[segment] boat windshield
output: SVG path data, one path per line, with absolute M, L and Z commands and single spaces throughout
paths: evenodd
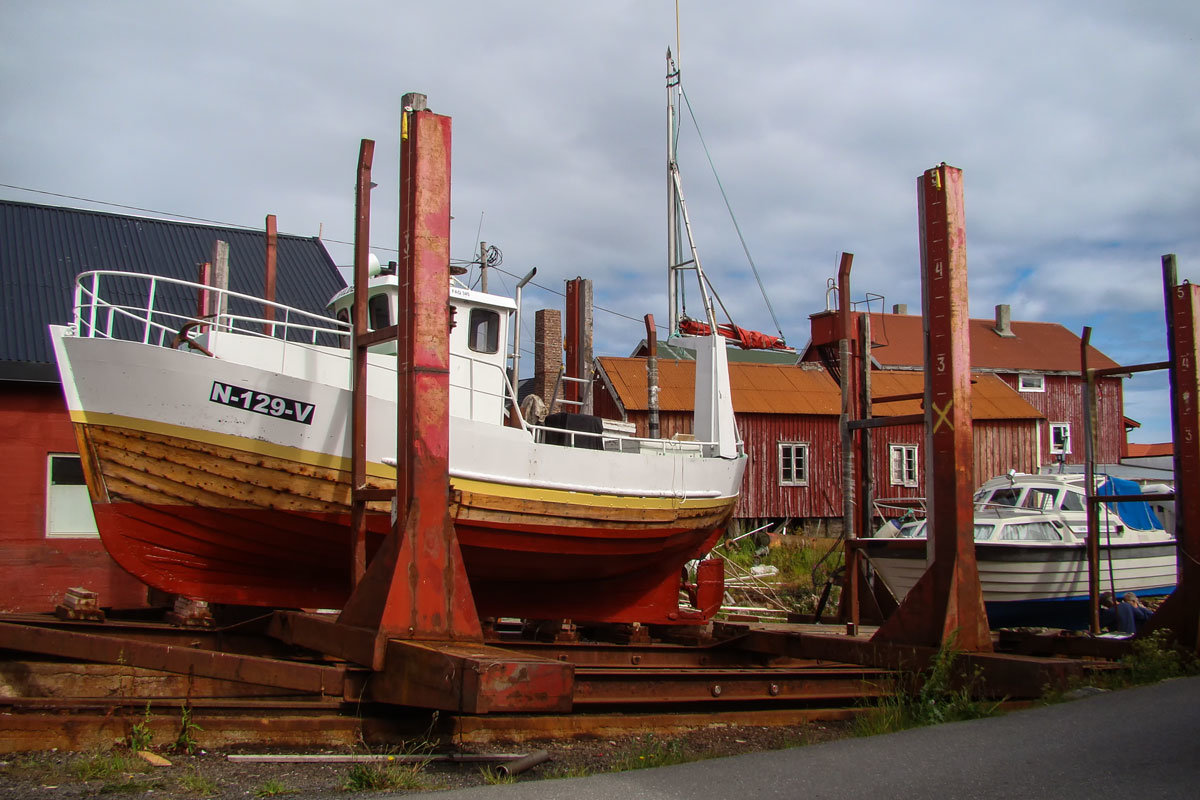
M 986 504 L 994 506 L 1017 506 L 1021 493 L 1021 488 L 1015 487 L 996 489 L 991 495 L 990 498 L 986 498 Z
M 1060 531 L 1052 524 L 1046 521 L 1033 521 L 1029 522 L 1011 523 L 1003 527 L 999 539 L 1003 541 L 1061 541 L 1063 537 Z
M 1025 508 L 1033 510 L 1048 510 L 1056 508 L 1056 499 L 1058 492 L 1054 489 L 1039 487 L 1030 487 L 1021 505 Z

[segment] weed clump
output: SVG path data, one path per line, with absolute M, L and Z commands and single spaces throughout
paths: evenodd
M 1172 632 L 1167 629 L 1159 629 L 1133 640 L 1132 644 L 1133 652 L 1120 661 L 1126 669 L 1127 680 L 1131 686 L 1158 682 L 1167 679 L 1200 674 L 1200 664 L 1194 655 L 1179 647 Z
M 425 763 L 411 763 L 399 764 L 384 762 L 382 763 L 362 763 L 351 765 L 342 787 L 347 791 L 420 790 L 430 788 L 424 773 Z
M 644 737 L 636 737 L 634 745 L 626 749 L 613 763 L 611 771 L 625 771 L 678 764 L 696 760 L 685 752 L 683 739 L 661 739 L 651 734 Z
M 860 736 L 868 736 L 947 722 L 975 719 L 993 716 L 998 713 L 1001 702 L 978 699 L 981 694 L 982 679 L 978 670 L 962 679 L 958 667 L 962 653 L 956 649 L 953 637 L 938 650 L 930 666 L 924 673 L 913 676 L 900 676 L 879 702 L 858 715 L 855 720 L 854 733 Z

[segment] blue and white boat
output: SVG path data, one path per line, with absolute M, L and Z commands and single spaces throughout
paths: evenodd
M 974 534 L 978 569 L 991 627 L 1026 625 L 1079 628 L 1087 625 L 1088 575 L 1086 545 L 1086 495 L 1080 475 L 1013 475 L 987 481 L 975 496 Z M 1160 596 L 1173 592 L 1176 582 L 1176 542 L 1172 533 L 1165 531 L 1146 502 L 1124 502 L 1101 505 L 1100 550 L 1100 589 L 1120 595 L 1130 591 L 1142 596 Z M 884 536 L 858 541 L 877 574 L 897 599 L 902 599 L 926 570 L 925 520 L 917 519 L 891 526 Z M 1096 489 L 1099 494 L 1137 494 L 1136 484 L 1105 482 Z

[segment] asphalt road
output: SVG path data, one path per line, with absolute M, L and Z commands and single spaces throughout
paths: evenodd
M 772 798 L 853 798 L 863 800 L 890 798 L 1006 798 L 1072 800 L 1200 797 L 1200 680 L 1197 676 L 1011 713 L 1001 717 L 923 728 L 884 736 L 845 740 L 782 751 L 744 755 L 674 766 L 572 779 L 534 781 L 438 793 L 438 800 L 460 798 L 608 800 L 636 800 L 734 798 L 753 800 Z

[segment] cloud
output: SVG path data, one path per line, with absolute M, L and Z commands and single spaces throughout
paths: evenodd
M 855 252 L 853 292 L 920 307 L 915 181 L 924 169 L 944 161 L 964 169 L 972 312 L 988 317 L 995 303 L 1010 303 L 1015 317 L 1094 325 L 1107 353 L 1131 363 L 1163 359 L 1158 257 L 1176 251 L 1185 278 L 1199 257 L 1200 83 L 1194 80 L 1200 5 L 1170 2 L 1024 2 L 963 6 L 924 2 L 809 4 L 680 2 L 681 49 L 676 43 L 673 2 L 354 3 L 152 4 L 114 0 L 99 5 L 45 0 L 11 8 L 0 36 L 0 182 L 250 226 L 275 212 L 283 231 L 324 236 L 337 260 L 349 261 L 355 161 L 361 137 L 376 139 L 373 241 L 385 261 L 396 242 L 398 117 L 403 92 L 425 91 L 433 109 L 454 117 L 453 256 L 471 259 L 478 236 L 504 249 L 505 267 L 518 275 L 537 265 L 539 283 L 557 290 L 576 274 L 594 279 L 597 304 L 637 319 L 649 311 L 664 319 L 665 48 L 681 56 L 685 88 L 707 144 L 707 156 L 686 114 L 680 145 L 686 195 L 704 265 L 739 325 L 774 329 L 720 194 L 723 186 L 789 341 L 804 344 L 810 314 L 822 308 L 839 251 Z M 608 352 L 626 354 L 641 336 L 638 323 L 598 312 L 598 342 Z M 0 189 L 14 199 L 57 202 L 25 191 Z M 555 295 L 529 291 L 529 302 L 557 303 Z

